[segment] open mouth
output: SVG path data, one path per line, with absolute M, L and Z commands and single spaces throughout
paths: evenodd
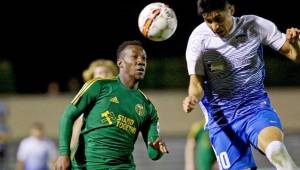
M 215 32 L 217 35 L 223 35 L 224 34 L 224 30 L 222 30 Z
M 144 72 L 146 70 L 143 68 L 139 68 L 138 67 L 137 72 Z

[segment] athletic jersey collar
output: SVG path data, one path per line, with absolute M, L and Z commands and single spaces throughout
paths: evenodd
M 120 79 L 120 78 L 119 74 L 116 78 L 117 78 L 117 80 L 121 86 L 123 88 L 129 91 L 136 91 L 140 88 L 132 89 L 129 88 L 125 85 L 124 85 Z

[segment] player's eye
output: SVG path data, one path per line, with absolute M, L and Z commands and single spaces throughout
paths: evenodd
M 214 17 L 214 21 L 217 23 L 222 23 L 224 20 L 225 19 L 219 16 L 215 18 Z
M 132 58 L 137 59 L 138 57 L 138 55 L 133 55 Z
M 212 22 L 212 20 L 210 19 L 205 19 L 205 21 L 209 24 L 213 23 Z
M 139 55 L 141 56 L 137 56 L 144 61 L 146 60 L 146 56 L 142 55 Z

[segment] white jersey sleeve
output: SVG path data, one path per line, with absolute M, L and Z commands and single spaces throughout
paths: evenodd
M 25 140 L 22 140 L 20 143 L 17 153 L 17 160 L 21 161 L 25 161 L 26 157 L 27 157 L 26 152 L 26 146 L 25 142 L 26 144 Z
M 286 40 L 286 37 L 284 33 L 282 33 L 279 31 L 274 23 L 266 19 L 256 16 L 256 22 L 260 39 L 261 39 L 261 42 L 265 45 L 267 45 L 274 49 L 278 51 L 283 45 Z
M 195 74 L 200 75 L 204 75 L 204 66 L 202 61 L 201 60 L 201 55 L 204 48 L 203 39 L 203 35 L 201 34 L 200 25 L 193 31 L 189 38 L 188 45 L 187 43 L 186 56 L 187 66 L 189 75 Z

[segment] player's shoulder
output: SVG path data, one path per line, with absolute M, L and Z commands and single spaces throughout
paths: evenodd
M 155 107 L 151 101 L 148 97 L 142 90 L 138 89 L 138 91 L 142 100 L 151 108 L 154 108 L 155 110 Z
M 205 42 L 209 41 L 211 38 L 215 36 L 211 30 L 205 22 L 203 22 L 195 28 L 192 32 L 189 37 L 187 50 L 186 52 L 186 56 L 189 58 L 195 55 L 195 52 L 193 49 L 196 49 L 193 47 L 196 47 L 201 51 L 204 47 Z M 198 54 L 198 53 L 196 54 L 197 56 Z
M 138 89 L 138 93 L 140 94 L 141 98 L 147 102 L 151 103 L 151 102 L 145 93 L 140 89 Z
M 251 15 L 242 15 L 241 17 L 237 17 L 244 21 L 251 21 L 255 20 L 259 18 L 262 18 L 260 17 L 259 16 L 250 14 Z
M 34 142 L 34 138 L 30 136 L 31 137 L 27 137 L 21 140 L 20 143 L 20 144 L 25 145 L 29 145 L 33 143 Z
M 90 80 L 86 82 L 84 86 L 100 85 L 111 84 L 109 83 L 114 83 L 118 80 L 117 79 L 116 77 L 113 77 L 109 78 L 95 78 Z
M 244 24 L 244 25 L 248 23 L 248 24 L 252 26 L 256 26 L 264 24 L 264 23 L 270 21 L 262 17 L 255 15 L 244 15 L 242 16 L 237 19 L 239 23 Z
M 93 92 L 100 91 L 98 90 L 104 88 L 102 87 L 107 87 L 107 85 L 111 84 L 117 81 L 116 78 L 107 79 L 99 78 L 95 78 L 90 80 L 85 83 L 77 94 L 77 95 L 81 95 L 89 91 L 89 92 Z M 75 98 L 77 98 L 76 96 Z

